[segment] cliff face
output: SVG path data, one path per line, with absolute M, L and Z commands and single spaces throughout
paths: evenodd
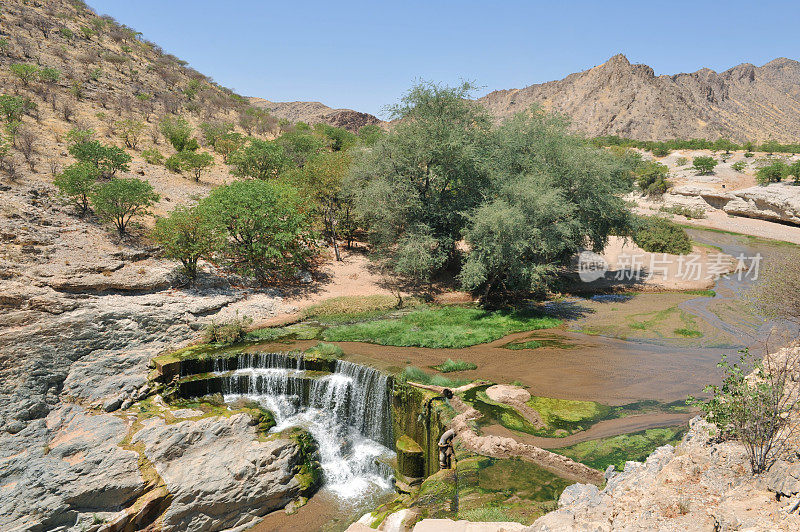
M 631 64 L 624 55 L 616 55 L 603 64 L 582 72 L 572 74 L 561 80 L 516 89 L 496 91 L 478 99 L 496 118 L 501 119 L 523 110 L 536 103 L 548 110 L 563 113 L 571 119 L 573 129 L 591 136 L 617 135 L 644 140 L 664 140 L 672 138 L 729 138 L 736 141 L 762 141 L 770 139 L 794 143 L 800 135 L 800 62 L 780 57 L 760 67 L 749 64 L 742 64 L 720 73 L 706 68 L 693 73 L 656 76 L 648 65 Z

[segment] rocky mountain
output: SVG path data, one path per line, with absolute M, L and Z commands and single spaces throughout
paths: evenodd
M 572 74 L 563 79 L 516 89 L 494 91 L 478 100 L 499 120 L 539 103 L 544 109 L 563 113 L 571 119 L 574 130 L 590 136 L 617 135 L 642 140 L 664 140 L 672 138 L 728 138 L 738 142 L 773 140 L 795 143 L 800 136 L 800 62 L 784 58 L 778 58 L 760 67 L 745 63 L 720 73 L 707 68 L 691 73 L 656 76 L 652 68 L 641 64 L 631 64 L 624 55 L 616 55 L 603 64 L 582 72 Z
M 303 121 L 311 124 L 320 123 L 326 123 L 338 127 L 344 128 L 354 132 L 366 125 L 383 123 L 380 119 L 370 114 L 348 109 L 333 109 L 319 102 L 305 102 L 301 101 L 289 102 L 272 102 L 258 97 L 250 97 L 249 101 L 253 106 L 266 109 L 276 118 L 289 120 L 291 122 Z

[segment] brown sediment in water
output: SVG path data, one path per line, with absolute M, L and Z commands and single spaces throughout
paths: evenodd
M 684 425 L 697 413 L 652 413 L 605 420 L 592 425 L 589 429 L 559 438 L 553 438 L 539 437 L 511 430 L 500 425 L 494 424 L 481 427 L 482 434 L 514 438 L 520 442 L 546 449 L 555 449 L 565 447 L 592 440 L 638 432 L 650 429 Z

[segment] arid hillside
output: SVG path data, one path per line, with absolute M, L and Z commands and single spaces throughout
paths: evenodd
M 774 140 L 793 143 L 800 135 L 800 63 L 790 59 L 778 58 L 760 67 L 745 63 L 720 73 L 706 68 L 693 73 L 656 76 L 652 68 L 641 64 L 631 64 L 625 56 L 620 54 L 589 70 L 572 74 L 563 79 L 516 89 L 494 91 L 478 100 L 499 120 L 538 103 L 547 110 L 562 112 L 571 119 L 573 129 L 590 136 L 615 135 L 642 140 L 654 140 L 725 137 L 738 142 Z
M 333 109 L 319 102 L 305 102 L 301 101 L 289 102 L 272 102 L 262 98 L 250 97 L 249 102 L 256 107 L 268 110 L 274 117 L 292 122 L 305 122 L 310 124 L 325 123 L 337 127 L 341 127 L 356 132 L 365 125 L 384 123 L 380 119 L 370 114 L 348 109 Z

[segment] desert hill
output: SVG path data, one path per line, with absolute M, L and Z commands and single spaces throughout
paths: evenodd
M 250 97 L 249 102 L 256 107 L 266 109 L 276 118 L 287 120 L 291 122 L 324 123 L 356 132 L 365 125 L 376 124 L 382 124 L 381 120 L 370 114 L 348 109 L 333 109 L 319 102 L 305 102 L 301 101 L 289 102 L 272 102 L 262 98 Z
M 625 56 L 620 54 L 589 70 L 572 74 L 561 80 L 532 85 L 521 89 L 498 90 L 478 99 L 496 118 L 504 118 L 535 104 L 541 104 L 545 109 L 562 113 L 571 118 L 574 129 L 590 136 L 617 135 L 642 140 L 654 140 L 725 137 L 735 141 L 763 141 L 772 139 L 783 142 L 795 142 L 800 136 L 800 62 L 784 58 L 776 59 L 760 67 L 745 63 L 720 73 L 705 68 L 693 73 L 656 76 L 652 68 L 641 64 L 631 64 Z

